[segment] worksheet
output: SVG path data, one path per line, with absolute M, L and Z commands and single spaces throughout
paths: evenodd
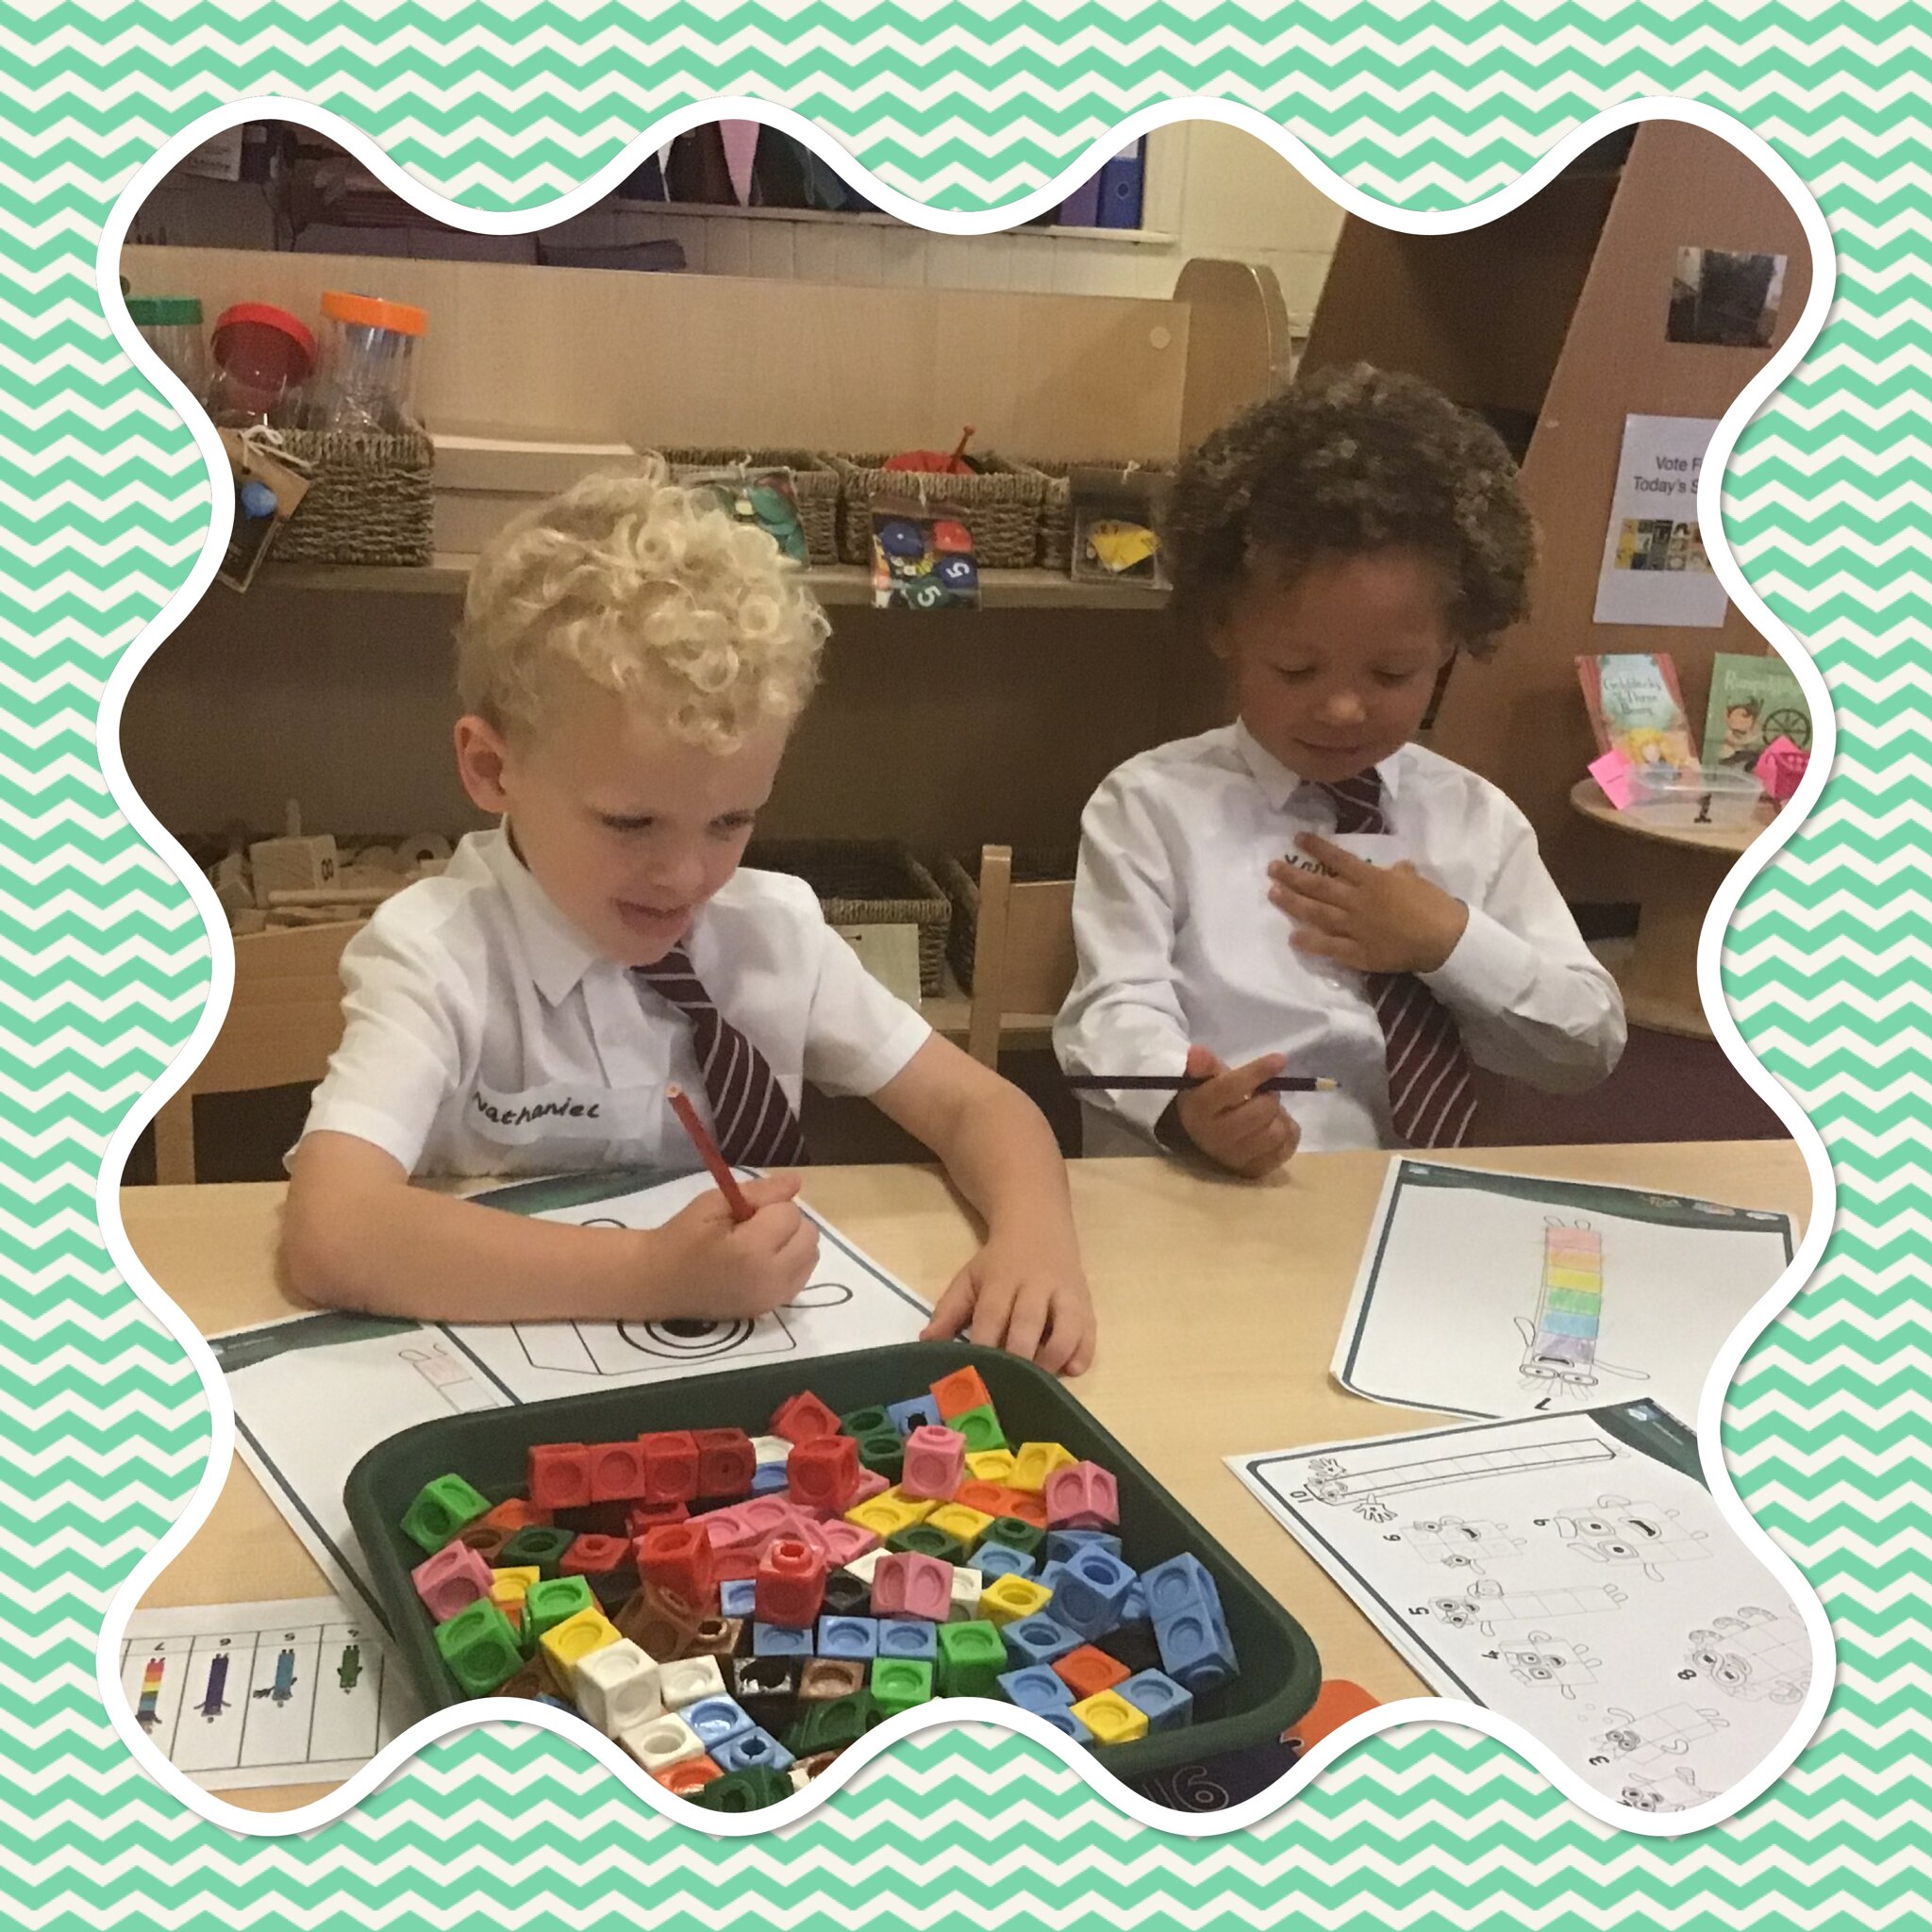
M 1570 1412 L 1641 1395 L 1694 1423 L 1708 1371 L 1720 1348 L 1783 1273 L 1795 1251 L 1792 1225 L 1785 1214 L 1658 1193 L 1400 1159 L 1391 1163 L 1331 1366 L 1334 1378 L 1354 1393 L 1396 1406 L 1479 1417 Z
M 356 1462 L 375 1443 L 413 1424 L 455 1412 L 514 1406 L 615 1384 L 645 1384 L 784 1357 L 806 1358 L 916 1340 L 928 1316 L 925 1305 L 815 1214 L 823 1241 L 814 1277 L 791 1305 L 756 1320 L 644 1323 L 533 1323 L 509 1325 L 422 1324 L 330 1312 L 296 1317 L 211 1339 L 235 1407 L 238 1450 L 338 1591 L 381 1621 L 343 1504 L 343 1486 Z M 713 1184 L 704 1173 L 667 1180 L 632 1174 L 525 1183 L 476 1197 L 507 1210 L 591 1225 L 658 1225 Z
M 402 1672 L 390 1670 L 380 1632 L 335 1596 L 306 1599 L 137 1610 L 122 1644 L 123 1685 L 136 1722 L 176 1768 L 208 1790 L 342 1781 L 415 1722 L 421 1711 Z
M 1698 1478 L 1692 1434 L 1654 1404 L 1644 1402 L 1228 1458 L 1237 1475 L 1322 1565 L 1435 1690 L 1492 1709 L 1521 1724 L 1600 1792 L 1641 1812 L 1682 1811 L 1720 1797 L 1765 1761 L 1790 1730 L 1814 1670 L 1810 1642 L 1795 1604 L 1725 1522 Z

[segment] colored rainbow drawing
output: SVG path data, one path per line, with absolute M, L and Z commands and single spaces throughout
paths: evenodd
M 1553 1396 L 1591 1390 L 1605 1374 L 1638 1380 L 1649 1379 L 1644 1371 L 1620 1367 L 1601 1359 L 1598 1354 L 1605 1279 L 1602 1235 L 1585 1224 L 1568 1224 L 1551 1218 L 1545 1225 L 1543 1257 L 1535 1319 L 1514 1318 L 1524 1347 L 1519 1372 L 1524 1390 L 1545 1391 L 1537 1407 L 1547 1407 Z
M 152 1732 L 160 1721 L 158 1708 L 158 1700 L 166 1667 L 164 1657 L 150 1657 L 144 1667 L 139 1702 L 135 1713 L 136 1722 L 147 1732 Z

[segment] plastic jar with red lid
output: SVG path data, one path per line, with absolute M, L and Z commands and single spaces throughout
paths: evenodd
M 215 369 L 206 394 L 209 415 L 218 425 L 239 427 L 266 424 L 288 427 L 297 420 L 300 392 L 315 367 L 316 346 L 313 335 L 295 316 L 270 304 L 243 303 L 231 306 L 217 318 L 210 343 Z
M 332 290 L 321 296 L 320 365 L 303 421 L 312 428 L 392 434 L 421 432 L 413 403 L 415 349 L 426 327 L 426 311 L 411 305 Z

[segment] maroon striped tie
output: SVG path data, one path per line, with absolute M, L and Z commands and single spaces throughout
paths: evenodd
M 1369 974 L 1364 976 L 1386 1042 L 1391 1113 L 1396 1135 L 1411 1147 L 1457 1146 L 1465 1141 L 1476 1108 L 1470 1062 L 1453 1016 L 1419 976 L 1411 974 Z M 1374 768 L 1341 783 L 1316 786 L 1334 805 L 1338 834 L 1384 834 L 1387 830 L 1381 776 Z
M 767 1060 L 743 1034 L 723 1019 L 692 969 L 687 951 L 677 946 L 653 964 L 633 969 L 637 978 L 691 1021 L 693 1047 L 710 1107 L 714 1134 L 724 1158 L 736 1166 L 798 1166 L 808 1160 L 798 1121 Z

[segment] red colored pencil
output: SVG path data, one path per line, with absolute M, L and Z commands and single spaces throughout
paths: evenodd
M 670 1104 L 727 1203 L 734 1222 L 742 1223 L 752 1218 L 755 1210 L 746 1199 L 728 1165 L 688 1098 L 679 1087 L 673 1085 L 666 1091 Z

